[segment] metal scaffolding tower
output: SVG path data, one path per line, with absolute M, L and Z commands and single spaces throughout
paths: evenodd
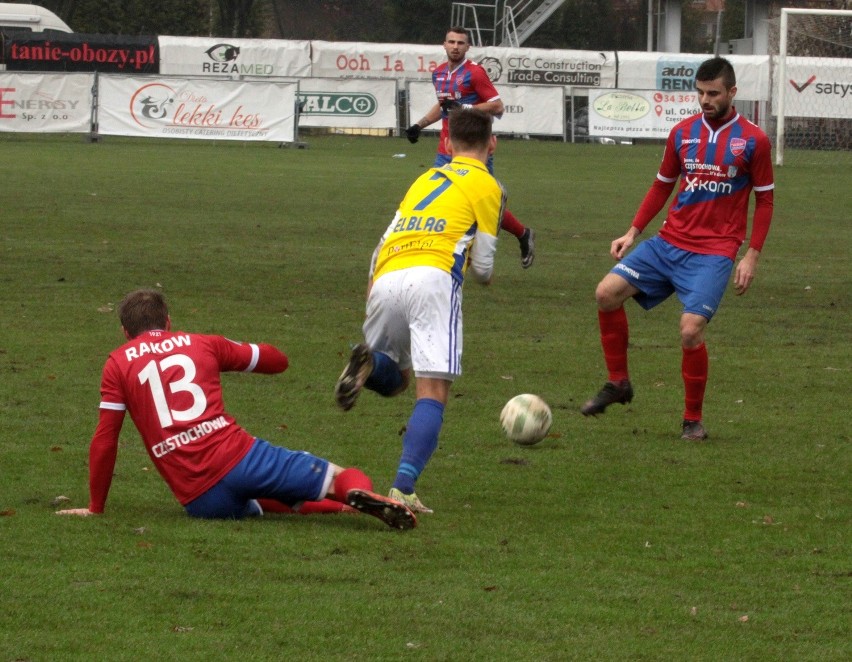
M 530 36 L 563 4 L 566 0 L 501 0 L 492 2 L 454 2 L 452 8 L 451 24 L 467 28 L 471 33 L 471 41 L 474 46 L 494 45 L 518 47 Z

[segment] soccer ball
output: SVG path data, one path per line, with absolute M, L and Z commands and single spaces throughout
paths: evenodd
M 547 435 L 552 423 L 552 413 L 546 402 L 539 396 L 532 394 L 520 394 L 509 400 L 504 407 L 500 415 L 500 423 L 508 438 L 517 444 L 527 446 L 533 445 L 541 441 Z

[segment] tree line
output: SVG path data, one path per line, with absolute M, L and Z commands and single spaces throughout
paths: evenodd
M 452 15 L 453 0 L 33 0 L 58 15 L 75 31 L 84 33 L 299 39 L 393 43 L 440 44 Z M 524 43 L 525 47 L 586 50 L 645 50 L 647 42 L 647 0 L 569 0 Z M 704 8 L 692 0 L 683 0 L 682 51 L 687 52 L 712 52 L 712 40 L 701 27 Z M 723 40 L 742 37 L 746 0 L 727 0 L 723 20 Z M 486 14 L 486 21 L 494 20 Z

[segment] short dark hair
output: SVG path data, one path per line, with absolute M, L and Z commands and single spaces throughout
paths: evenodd
M 476 149 L 487 146 L 492 134 L 492 119 L 490 115 L 474 108 L 456 108 L 450 112 L 448 119 L 450 140 L 457 146 Z
M 711 81 L 721 78 L 724 86 L 729 90 L 736 85 L 736 77 L 733 66 L 727 59 L 720 57 L 714 57 L 703 62 L 699 67 L 696 74 L 696 81 L 700 81 L 704 82 Z
M 152 289 L 139 289 L 127 294 L 118 306 L 118 313 L 121 324 L 131 339 L 148 330 L 166 329 L 168 322 L 168 308 L 162 293 Z
M 460 34 L 464 34 L 467 39 L 468 43 L 470 43 L 471 39 L 470 31 L 466 28 L 461 26 L 451 26 L 447 31 L 447 33 L 451 33 L 449 32 Z

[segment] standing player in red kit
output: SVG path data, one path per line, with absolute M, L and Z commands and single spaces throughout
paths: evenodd
M 644 309 L 651 309 L 675 293 L 682 304 L 680 327 L 685 403 L 681 439 L 702 440 L 708 436 L 703 424 L 702 410 L 708 374 L 708 355 L 705 343 L 705 328 L 717 310 L 733 270 L 736 294 L 743 295 L 751 285 L 772 218 L 774 185 L 770 142 L 762 130 L 739 115 L 732 103 L 736 93 L 736 77 L 731 63 L 717 56 L 702 63 L 696 72 L 696 89 L 702 112 L 678 123 L 670 132 L 659 173 L 636 214 L 628 231 L 611 243 L 611 256 L 619 262 L 596 287 L 596 298 L 602 346 L 609 377 L 602 390 L 580 408 L 585 416 L 603 413 L 611 403 L 628 403 L 634 397 L 627 366 L 628 325 L 623 303 L 632 296 Z M 640 243 L 629 255 L 625 255 L 635 240 L 666 203 L 679 177 L 680 187 L 658 235 Z M 754 190 L 756 199 L 748 248 L 734 270 L 736 255 L 746 236 L 750 191 Z
M 421 130 L 440 119 L 442 123 L 437 154 L 433 167 L 441 167 L 453 160 L 449 148 L 449 136 L 448 121 L 449 111 L 456 107 L 475 108 L 493 117 L 501 117 L 505 108 L 497 91 L 483 67 L 465 58 L 470 46 L 470 35 L 465 27 L 451 27 L 447 33 L 443 44 L 448 60 L 436 68 L 431 76 L 438 100 L 432 108 L 416 123 L 405 130 L 409 142 L 417 143 Z M 501 221 L 501 228 L 517 238 L 520 244 L 522 268 L 526 269 L 532 265 L 535 255 L 535 231 L 526 227 L 509 211 L 505 209 Z M 489 156 L 486 166 L 493 176 L 493 156 Z
M 172 331 L 168 310 L 162 294 L 154 290 L 137 290 L 127 295 L 119 306 L 119 316 L 127 342 L 109 355 L 103 371 L 99 422 L 89 449 L 90 501 L 88 508 L 62 510 L 58 514 L 86 516 L 103 512 L 112 480 L 124 414 L 128 411 L 155 466 L 189 516 L 205 518 L 238 518 L 263 514 L 264 509 L 277 512 L 338 512 L 354 509 L 377 517 L 393 528 L 410 529 L 416 525 L 416 518 L 405 505 L 372 492 L 372 481 L 358 469 L 341 467 L 303 451 L 291 451 L 250 435 L 224 409 L 219 372 L 238 371 L 276 374 L 288 368 L 288 357 L 272 345 L 238 343 L 219 336 Z

